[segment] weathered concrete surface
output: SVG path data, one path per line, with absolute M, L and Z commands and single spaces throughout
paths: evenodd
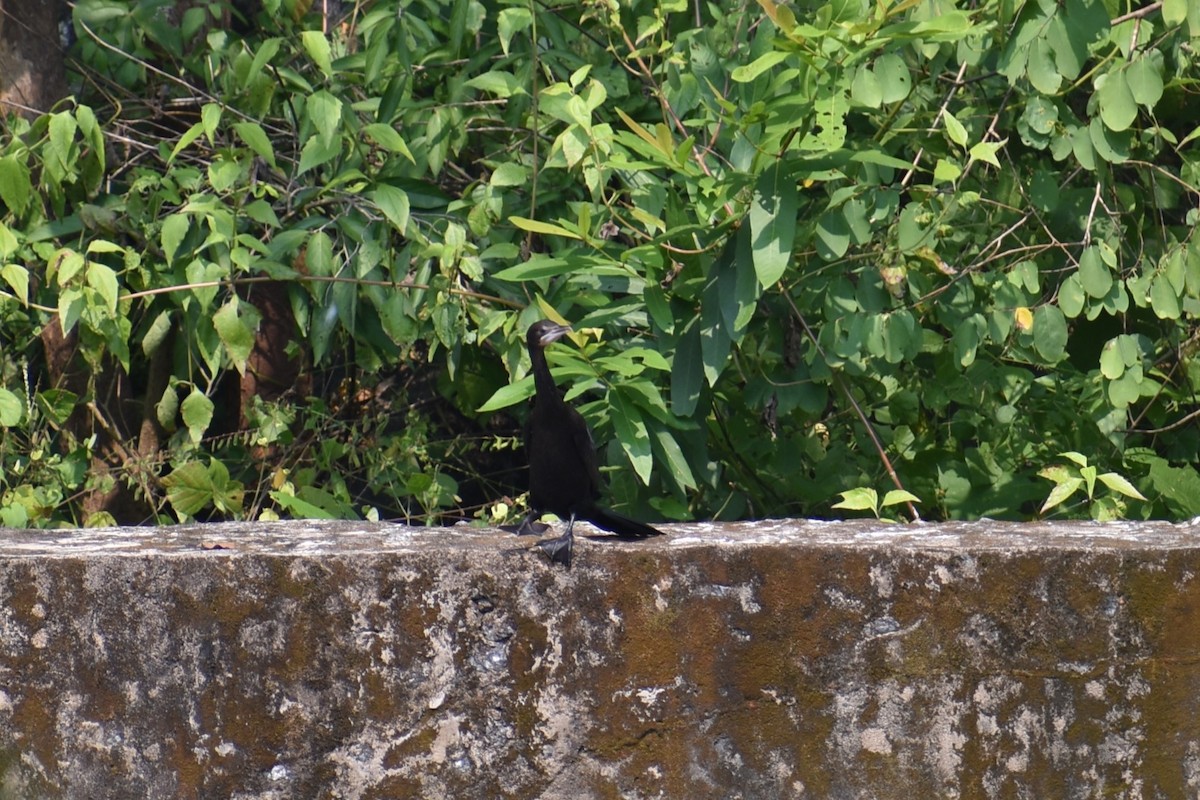
M 554 569 L 532 553 L 504 551 L 529 542 L 495 532 L 339 524 L 256 524 L 60 533 L 0 531 L 0 798 L 903 798 L 1186 798 L 1200 795 L 1200 526 L 981 523 L 911 527 L 791 522 L 672 527 L 666 540 L 632 544 L 579 541 L 573 570 Z

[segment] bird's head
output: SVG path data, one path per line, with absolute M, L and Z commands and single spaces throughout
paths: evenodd
M 573 331 L 569 325 L 560 325 L 549 320 L 543 319 L 531 325 L 527 332 L 527 343 L 530 348 L 543 348 L 563 337 L 567 333 Z

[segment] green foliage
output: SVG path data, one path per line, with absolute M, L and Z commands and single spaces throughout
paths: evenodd
M 536 6 L 378 2 L 333 27 L 267 2 L 246 36 L 232 34 L 215 6 L 191 8 L 169 24 L 160 3 L 83 0 L 75 6 L 82 88 L 75 101 L 31 122 L 12 120 L 0 144 L 0 409 L 0 513 L 7 524 L 83 523 L 73 501 L 90 481 L 124 481 L 161 517 L 388 516 L 432 520 L 520 493 L 521 476 L 493 479 L 483 461 L 509 461 L 514 417 L 532 390 L 521 335 L 540 316 L 570 320 L 578 335 L 548 353 L 557 378 L 593 425 L 619 506 L 669 519 L 828 513 L 837 494 L 890 477 L 880 451 L 931 518 L 1033 517 L 1046 495 L 1038 470 L 1070 451 L 1097 465 L 1128 478 L 1149 501 L 1109 509 L 1124 516 L 1194 515 L 1200 439 L 1192 414 L 1200 381 L 1194 320 L 1200 308 L 1200 131 L 1189 105 L 1199 86 L 1200 16 L 1179 0 L 1128 15 L 1108 0 L 865 3 L 692 5 L 678 2 Z M 231 411 L 221 385 L 252 375 L 268 324 L 258 292 L 283 285 L 306 396 L 285 396 Z M 90 377 L 80 392 L 52 386 L 38 346 L 47 324 L 75 336 Z M 142 454 L 111 390 L 115 374 L 168 437 L 153 454 Z M 115 478 L 91 474 L 91 460 L 114 456 L 78 432 L 81 413 L 125 443 Z M 165 389 L 151 379 L 156 357 L 166 363 Z M 1086 507 L 1054 507 L 1088 517 L 1104 497 Z
M 1073 463 L 1067 465 L 1059 464 L 1046 467 L 1039 474 L 1056 484 L 1041 508 L 1043 514 L 1065 502 L 1080 490 L 1084 491 L 1091 508 L 1092 517 L 1099 520 L 1119 519 L 1125 517 L 1124 498 L 1131 498 L 1142 501 L 1147 500 L 1132 484 L 1128 479 L 1115 472 L 1099 473 L 1095 466 L 1089 464 L 1087 457 L 1075 452 L 1065 452 L 1058 455 Z M 1097 499 L 1095 493 L 1097 479 L 1113 493 Z
M 920 502 L 918 498 L 905 490 L 892 490 L 886 493 L 881 501 L 878 494 L 874 489 L 867 487 L 858 487 L 841 493 L 842 500 L 832 505 L 832 509 L 841 509 L 855 511 L 871 511 L 877 519 L 885 519 L 882 515 L 884 509 L 890 506 Z

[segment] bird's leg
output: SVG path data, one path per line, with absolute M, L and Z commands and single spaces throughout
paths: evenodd
M 573 545 L 573 526 L 575 519 L 575 513 L 571 513 L 565 533 L 558 537 L 537 542 L 537 547 L 543 551 L 552 563 L 559 563 L 569 568 L 571 564 Z

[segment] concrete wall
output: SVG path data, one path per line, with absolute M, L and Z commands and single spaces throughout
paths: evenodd
M 397 526 L 289 523 L 50 533 L 0 531 L 0 798 L 902 798 L 1186 798 L 1200 795 L 1200 527 L 1164 525 L 1018 525 L 983 523 L 908 527 L 787 521 L 719 526 L 674 526 L 664 540 L 632 544 L 581 540 L 570 572 L 521 549 L 530 542 L 493 531 L 410 529 Z

